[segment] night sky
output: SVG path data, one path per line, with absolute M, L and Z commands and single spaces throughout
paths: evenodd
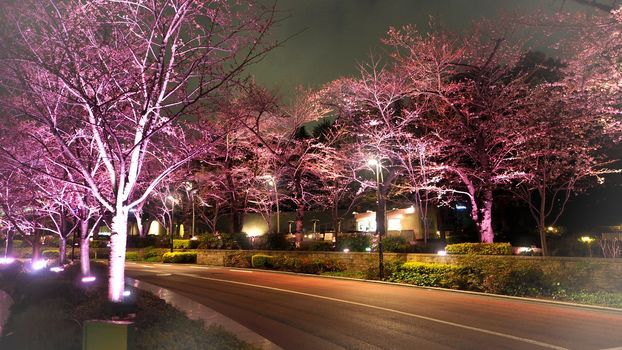
M 277 6 L 284 16 L 289 16 L 273 30 L 274 39 L 283 39 L 299 33 L 268 54 L 266 58 L 250 70 L 258 82 L 289 96 L 297 86 L 310 87 L 317 87 L 341 76 L 355 74 L 358 63 L 365 62 L 371 52 L 377 54 L 383 51 L 380 41 L 390 26 L 398 27 L 408 24 L 414 24 L 423 31 L 432 17 L 448 30 L 459 30 L 467 28 L 472 22 L 482 17 L 495 18 L 501 14 L 532 13 L 537 11 L 552 12 L 560 9 L 563 0 L 523 0 L 517 1 L 489 0 L 279 0 Z M 564 10 L 575 10 L 580 7 L 571 1 L 565 1 Z
M 448 30 L 464 30 L 474 21 L 480 18 L 494 18 L 503 14 L 526 14 L 540 11 L 550 13 L 558 10 L 563 6 L 564 11 L 575 11 L 584 7 L 571 0 L 524 0 L 516 1 L 494 0 L 292 0 L 279 0 L 277 6 L 287 18 L 272 31 L 274 39 L 283 39 L 299 33 L 268 54 L 264 60 L 252 67 L 250 72 L 260 84 L 277 91 L 286 98 L 292 96 L 296 87 L 315 88 L 338 77 L 356 74 L 357 64 L 366 61 L 371 52 L 381 54 L 383 49 L 380 40 L 390 26 L 399 27 L 406 24 L 415 24 L 420 30 L 425 30 L 431 16 Z M 622 176 L 611 176 L 605 185 L 577 197 L 570 204 L 561 222 L 573 233 L 585 232 L 588 228 L 603 225 L 618 225 L 622 223 Z

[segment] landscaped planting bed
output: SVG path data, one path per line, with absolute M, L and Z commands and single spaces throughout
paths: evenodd
M 87 288 L 79 282 L 79 266 L 72 267 L 62 273 L 57 274 L 45 271 L 34 274 L 25 273 L 18 263 L 0 268 L 0 288 L 9 293 L 14 301 L 9 318 L 0 341 L 0 349 L 82 350 L 82 328 L 85 321 L 95 319 L 112 319 L 119 316 L 135 314 L 134 319 L 135 350 L 206 349 L 257 349 L 216 326 L 205 329 L 202 322 L 188 319 L 185 315 L 160 299 L 144 291 L 132 289 L 126 303 L 117 306 L 107 302 L 106 267 L 98 265 L 93 266 L 94 273 L 97 277 L 96 283 Z

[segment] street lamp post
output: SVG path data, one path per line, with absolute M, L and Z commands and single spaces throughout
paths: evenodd
M 174 247 L 173 241 L 174 227 L 174 216 L 175 200 L 174 196 L 168 196 L 168 199 L 172 202 L 171 218 L 170 233 L 169 238 L 170 242 L 170 252 L 173 253 Z
M 276 219 L 276 233 L 280 233 L 280 212 L 278 194 L 276 179 L 273 175 L 263 175 L 265 176 L 260 176 L 259 179 L 267 179 L 268 181 L 268 185 L 273 186 L 273 190 L 275 195 L 276 209 L 277 216 Z
M 376 213 L 376 233 L 378 237 L 379 270 L 379 278 L 384 280 L 384 265 L 382 236 L 384 235 L 386 227 L 385 223 L 386 217 L 386 203 L 382 195 L 382 191 L 381 187 L 383 182 L 384 182 L 381 164 L 379 160 L 371 159 L 367 162 L 369 166 L 375 167 L 376 182 L 377 186 L 376 190 L 377 204 L 378 202 Z

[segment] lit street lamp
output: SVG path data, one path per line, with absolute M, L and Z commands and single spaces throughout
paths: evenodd
M 195 238 L 195 202 L 194 198 L 195 194 L 198 190 L 199 189 L 193 188 L 193 184 L 188 181 L 184 183 L 184 185 L 189 198 L 190 197 L 192 208 L 192 221 L 191 234 L 191 238 Z
M 371 167 L 375 167 L 376 182 L 377 186 L 376 190 L 377 204 L 378 202 L 376 213 L 376 233 L 378 237 L 379 268 L 379 278 L 383 280 L 384 276 L 383 249 L 382 238 L 386 229 L 385 220 L 386 222 L 386 203 L 382 196 L 381 186 L 384 181 L 383 176 L 381 163 L 376 159 L 370 159 L 367 164 Z
M 591 244 L 595 239 L 589 236 L 583 236 L 578 240 L 581 242 L 587 244 L 588 249 L 589 253 L 589 257 L 592 257 L 592 251 Z
M 274 193 L 275 197 L 276 207 L 276 233 L 280 233 L 280 214 L 279 203 L 277 186 L 276 179 L 271 175 L 267 175 L 263 176 L 260 176 L 259 178 L 268 180 L 268 185 L 273 186 Z

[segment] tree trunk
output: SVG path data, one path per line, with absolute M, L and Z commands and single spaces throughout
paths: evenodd
M 482 211 L 481 220 L 478 225 L 480 229 L 480 239 L 482 243 L 494 243 L 494 234 L 492 226 L 492 215 L 493 197 L 492 190 L 488 190 L 484 190 L 483 197 L 484 195 L 483 204 L 481 210 Z
M 540 238 L 542 252 L 542 256 L 548 256 L 549 253 L 546 238 L 546 233 L 545 216 L 544 205 L 545 205 L 544 201 L 541 201 L 541 206 L 539 216 L 539 220 L 538 227 Z
M 304 226 L 304 205 L 300 203 L 297 204 L 295 223 L 295 247 L 300 249 L 303 238 Z
M 384 252 L 382 239 L 386 234 L 386 201 L 385 197 L 382 192 L 378 187 L 377 192 L 376 224 L 378 236 L 379 269 L 379 278 L 384 280 Z
M 232 218 L 232 232 L 234 233 L 238 233 L 242 232 L 243 228 L 244 216 L 244 212 L 238 208 L 236 206 L 234 209 L 233 207 Z
M 123 301 L 124 283 L 124 272 L 126 248 L 128 213 L 126 208 L 118 208 L 112 220 L 110 243 L 110 252 L 109 287 L 109 291 L 108 296 L 110 301 L 119 303 Z
M 80 220 L 80 256 L 81 272 L 84 277 L 90 275 L 90 257 L 89 252 L 90 248 L 89 241 L 89 227 L 88 220 Z
M 40 234 L 38 230 L 34 230 L 34 237 L 32 241 L 32 261 L 35 261 L 40 259 Z
M 59 258 L 58 263 L 59 265 L 63 265 L 65 264 L 66 256 L 66 246 L 67 242 L 66 237 L 60 236 L 59 241 Z
M 13 248 L 13 234 L 11 230 L 7 230 L 7 235 L 5 245 L 5 253 L 4 257 L 6 258 L 11 256 Z
M 138 210 L 135 212 L 135 216 L 138 230 L 139 236 L 139 237 L 144 238 L 146 237 L 146 232 L 144 228 L 141 216 L 141 214 Z

